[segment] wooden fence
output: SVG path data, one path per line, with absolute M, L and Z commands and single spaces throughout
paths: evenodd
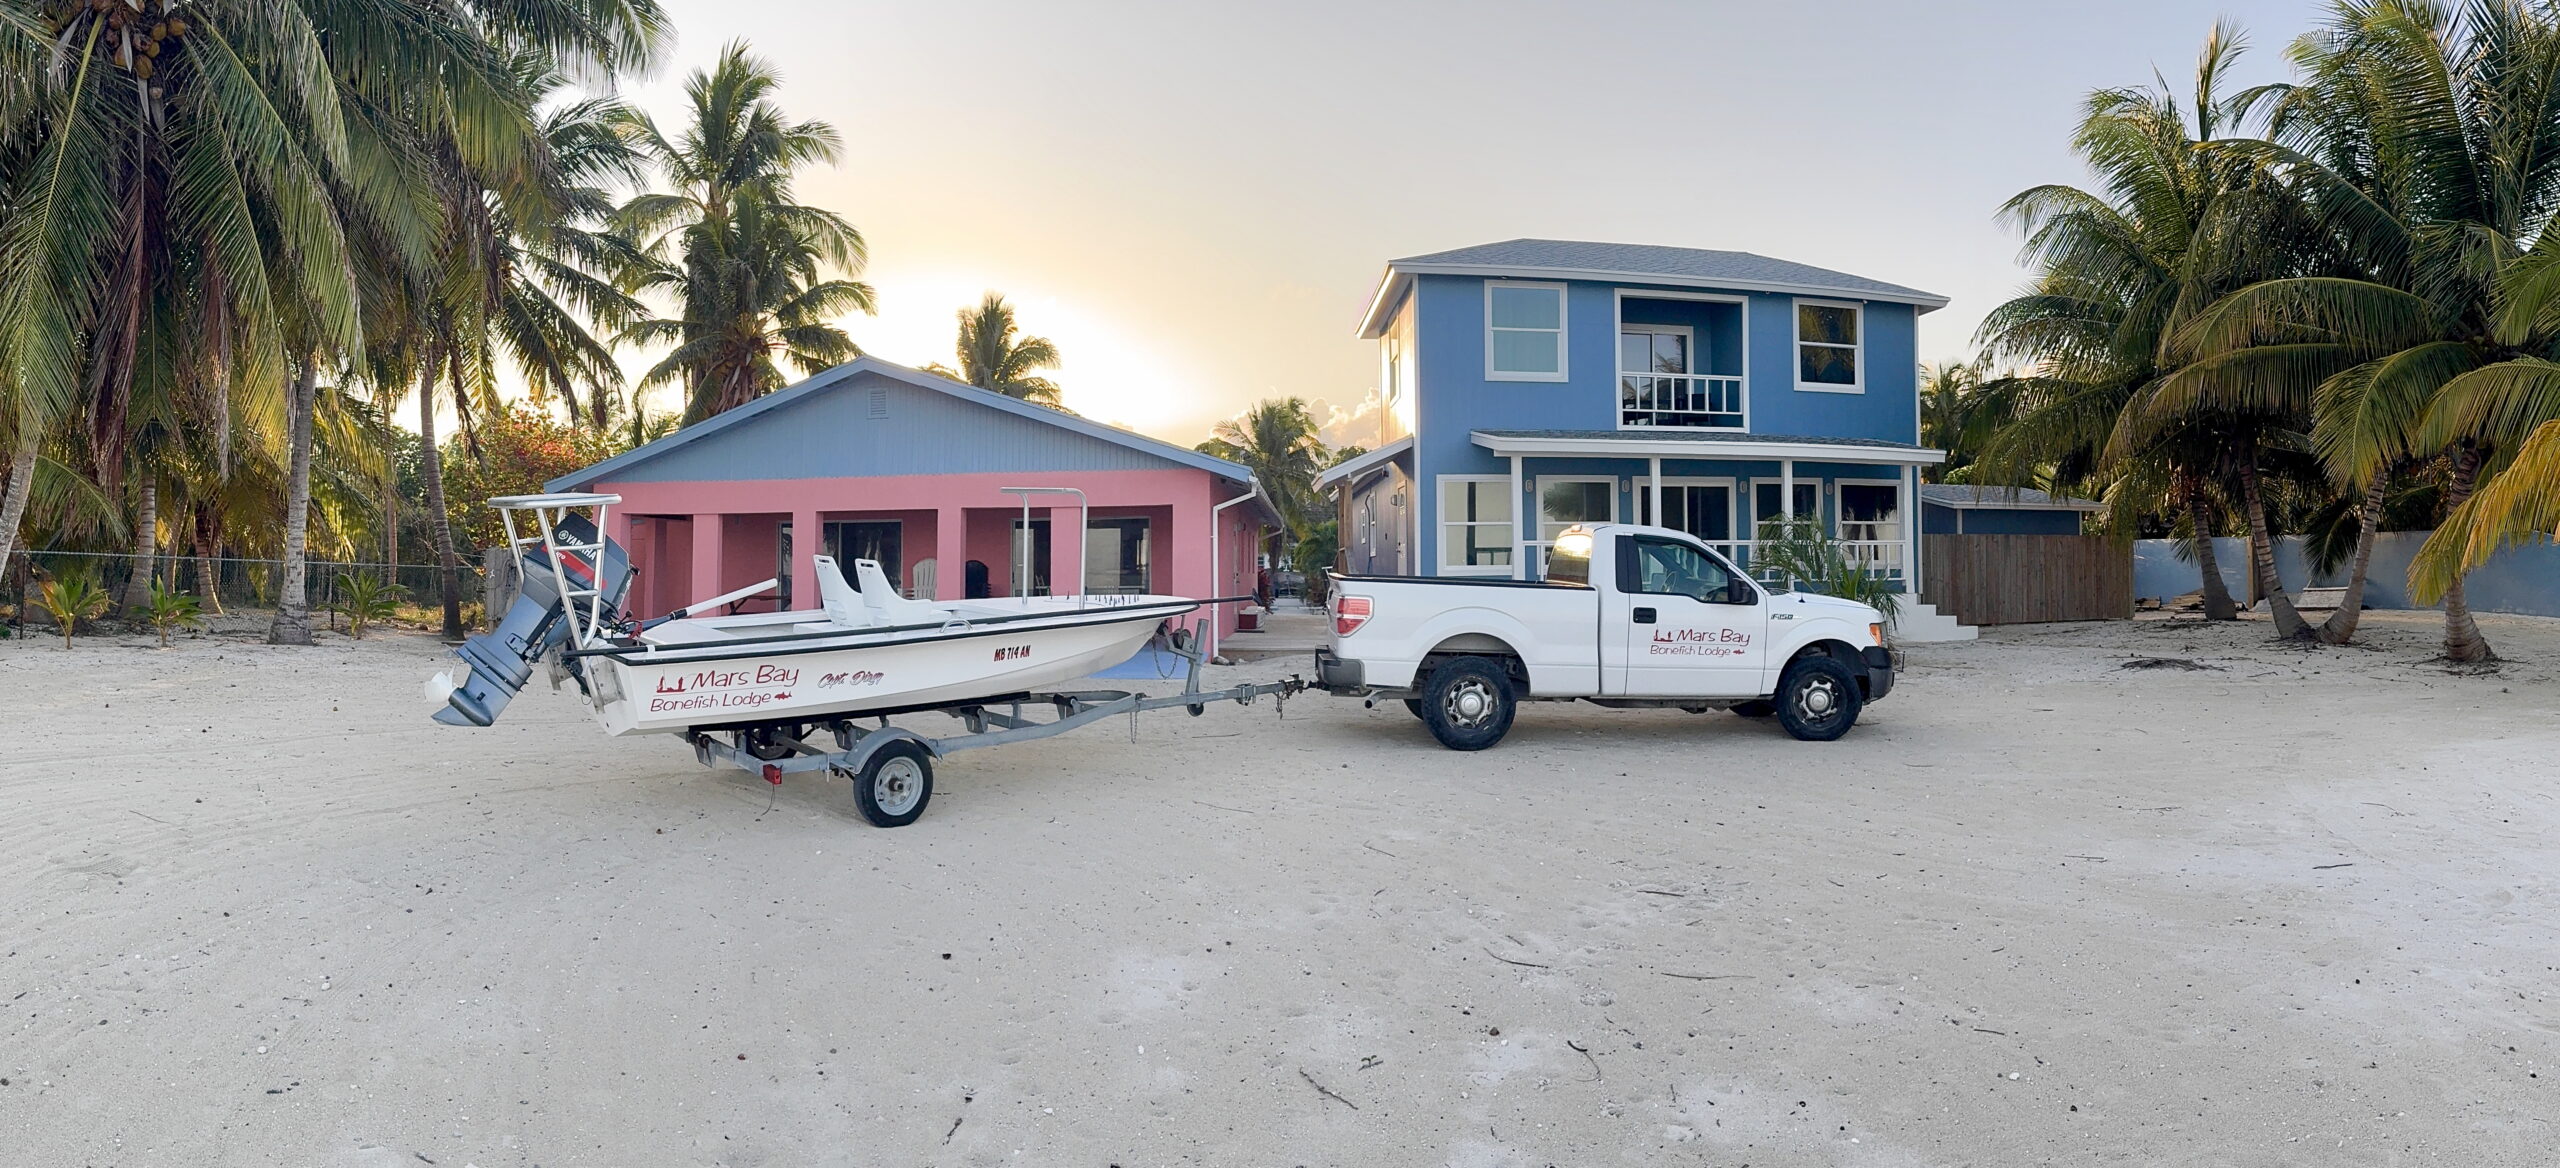
M 1923 601 L 1969 625 L 1993 625 L 2037 622 L 2130 619 L 2133 605 L 2132 548 L 2100 535 L 1925 535 L 1923 551 Z

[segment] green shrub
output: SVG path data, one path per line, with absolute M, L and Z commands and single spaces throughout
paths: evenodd
M 179 627 L 193 628 L 201 626 L 201 599 L 191 593 L 171 590 L 155 583 L 151 586 L 148 604 L 144 611 L 145 619 L 158 631 L 162 647 L 170 646 L 173 631 Z
M 395 584 L 389 584 L 373 576 L 341 573 L 337 578 L 338 601 L 335 608 L 348 619 L 350 636 L 360 640 L 368 623 L 387 620 L 396 614 L 406 591 Z
M 111 601 L 108 593 L 91 573 L 49 578 L 39 583 L 37 604 L 53 617 L 63 637 L 66 650 L 72 646 L 75 627 L 78 620 L 95 618 L 104 612 Z

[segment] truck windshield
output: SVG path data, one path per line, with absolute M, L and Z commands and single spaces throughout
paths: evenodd
M 1571 530 L 1560 535 L 1547 551 L 1545 583 L 1581 587 L 1590 587 L 1590 562 L 1593 540 L 1587 532 Z

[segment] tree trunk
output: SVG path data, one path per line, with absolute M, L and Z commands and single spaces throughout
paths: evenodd
M 269 643 L 284 645 L 313 645 L 309 616 L 307 545 L 316 382 L 316 365 L 307 354 L 301 360 L 287 405 L 291 451 L 285 521 L 283 560 L 276 611 L 268 636 Z
M 130 575 L 119 608 L 126 619 L 136 619 L 148 608 L 155 571 L 157 513 L 157 495 L 156 482 L 147 477 L 139 486 L 139 496 Z
M 2201 597 L 2205 619 L 2217 621 L 2237 620 L 2237 608 L 2220 573 L 2212 535 L 2211 511 L 2201 481 L 2192 475 L 2182 475 L 2182 491 L 2196 541 L 2196 559 L 2201 572 Z
M 2462 577 L 2458 575 L 2444 596 L 2445 620 L 2444 657 L 2455 662 L 2485 662 L 2497 659 L 2481 632 L 2468 606 Z M 2445 503 L 2447 511 L 2459 506 L 2473 493 L 2482 458 L 2478 445 L 2467 438 L 2455 448 Z
M 2315 632 L 2319 640 L 2330 645 L 2351 643 L 2358 625 L 2371 557 L 2382 513 L 2385 476 L 2377 476 L 2374 482 L 2368 485 L 2358 509 L 2359 530 L 2348 582 L 2339 606 Z
M 427 497 L 426 505 L 439 563 L 439 585 L 443 619 L 442 636 L 449 642 L 465 639 L 460 614 L 459 569 L 446 502 L 440 454 L 435 437 L 434 391 L 441 359 L 427 362 L 420 386 L 420 428 L 422 443 L 422 473 Z
M 2261 587 L 2265 589 L 2278 637 L 2289 639 L 2307 637 L 2311 631 L 2296 610 L 2278 572 L 2257 470 L 2253 462 L 2242 462 L 2238 469 L 2243 497 L 2243 505 L 2250 532 L 2252 562 Z
M 199 595 L 204 613 L 213 616 L 224 615 L 219 593 L 218 533 L 214 516 L 209 507 L 199 504 L 195 510 L 193 546 L 197 558 Z
M 12 455 L 5 492 L 0 492 L 0 578 L 5 578 L 16 543 L 32 486 L 32 477 L 38 454 L 37 429 L 21 420 L 22 430 L 17 448 Z

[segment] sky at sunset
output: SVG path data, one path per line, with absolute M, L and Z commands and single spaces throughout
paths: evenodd
M 1026 329 L 1059 343 L 1067 404 L 1084 414 L 1187 444 L 1258 397 L 1299 395 L 1355 415 L 1377 382 L 1375 348 L 1352 333 L 1385 259 L 1528 235 L 1746 250 L 1849 271 L 1952 296 L 1953 306 L 1923 318 L 1923 359 L 1964 357 L 1981 314 L 2019 286 L 2015 235 L 1994 221 L 2001 200 L 2033 183 L 2081 180 L 2066 140 L 2087 89 L 2150 82 L 2155 67 L 2184 92 L 2198 45 L 2215 16 L 2233 16 L 2252 34 L 2241 82 L 2280 79 L 2283 48 L 2320 6 L 2279 0 L 2107 2 L 1418 4 L 840 3 L 823 0 L 666 0 L 680 38 L 668 67 L 629 95 L 665 118 L 683 76 L 741 37 L 782 70 L 787 113 L 834 122 L 848 147 L 842 165 L 802 176 L 801 197 L 847 214 L 868 236 L 880 315 L 845 322 L 865 350 L 901 363 L 950 362 L 954 310 L 992 288 L 1016 300 Z M 1330 436 L 1366 441 L 1367 426 L 1345 421 Z

